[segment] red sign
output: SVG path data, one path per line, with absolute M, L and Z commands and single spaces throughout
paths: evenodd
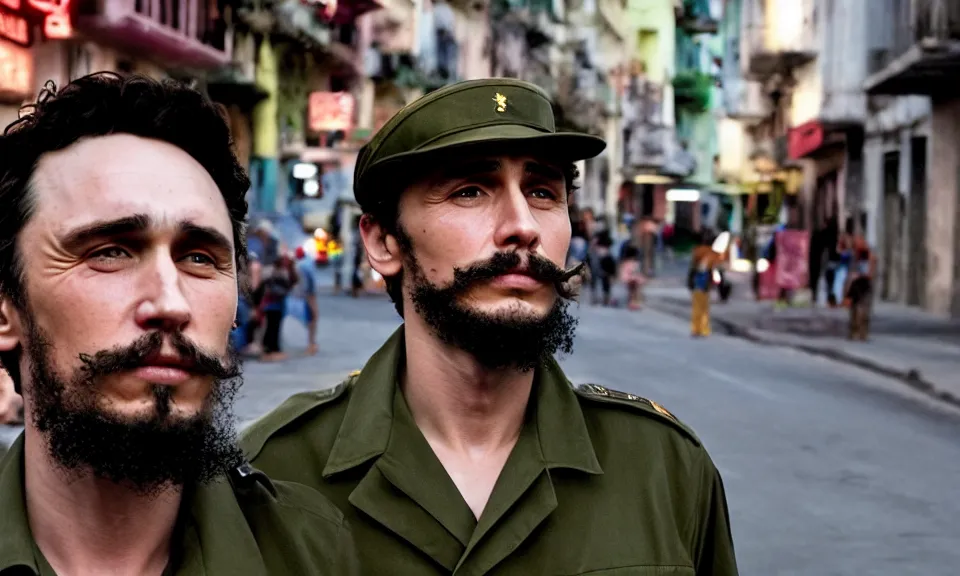
M 24 47 L 30 47 L 33 41 L 32 26 L 31 22 L 43 19 L 44 36 L 48 39 L 63 39 L 70 38 L 73 32 L 70 17 L 70 8 L 71 0 L 0 0 L 0 41 L 6 40 Z
M 32 92 L 32 56 L 29 50 L 0 40 L 0 93 L 21 97 L 25 97 Z
M 790 129 L 788 135 L 788 154 L 791 159 L 798 159 L 808 155 L 818 149 L 824 142 L 824 131 L 822 125 L 816 121 L 811 121 L 797 127 Z
M 14 3 L 13 0 L 0 0 L 0 33 L 0 41 L 5 40 L 9 41 L 21 46 L 28 47 L 31 45 L 31 29 L 26 19 L 15 13 L 9 5 Z
M 779 288 L 787 290 L 798 290 L 808 287 L 809 269 L 809 249 L 810 237 L 806 231 L 798 230 L 782 230 L 776 233 L 776 254 L 773 265 L 776 271 L 776 283 Z
M 352 130 L 355 104 L 353 96 L 347 92 L 312 92 L 309 97 L 308 118 L 309 129 L 313 132 L 324 132 L 346 131 Z
M 72 33 L 72 26 L 70 20 L 69 10 L 71 0 L 27 0 L 30 5 L 36 10 L 46 15 L 44 22 L 44 34 L 49 39 L 65 39 L 71 37 Z

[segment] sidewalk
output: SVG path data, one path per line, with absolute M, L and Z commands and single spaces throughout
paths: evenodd
M 898 379 L 944 401 L 960 406 L 960 321 L 943 319 L 917 309 L 880 301 L 874 306 L 870 336 L 868 342 L 853 342 L 846 338 L 849 310 L 821 308 L 797 308 L 775 309 L 772 302 L 753 301 L 749 284 L 736 282 L 733 297 L 726 303 L 714 302 L 711 308 L 711 318 L 714 330 L 769 345 L 788 347 L 854 365 Z M 650 284 L 646 291 L 648 306 L 684 319 L 690 317 L 690 293 L 678 278 L 666 278 Z

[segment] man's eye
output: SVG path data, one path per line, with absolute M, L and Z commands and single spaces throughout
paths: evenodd
M 533 197 L 539 199 L 549 199 L 551 200 L 557 198 L 556 194 L 552 191 L 548 189 L 543 188 L 533 190 L 530 194 Z
M 185 260 L 191 264 L 202 265 L 213 265 L 215 264 L 214 260 L 210 257 L 202 253 L 192 253 L 186 256 Z
M 476 198 L 480 196 L 482 192 L 478 187 L 467 187 L 458 190 L 452 194 L 452 198 Z
M 122 258 L 130 257 L 130 254 L 125 250 L 119 247 L 109 247 L 97 251 L 91 254 L 91 257 L 102 260 L 112 260 Z

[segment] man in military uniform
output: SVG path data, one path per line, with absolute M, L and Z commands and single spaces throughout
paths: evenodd
M 245 249 L 242 230 L 249 182 L 232 152 L 227 125 L 214 106 L 197 92 L 176 84 L 104 74 L 79 79 L 59 92 L 50 85 L 32 111 L 0 136 L 0 360 L 26 401 L 25 430 L 0 463 L 0 570 L 1 575 L 328 575 L 358 574 L 357 552 L 342 513 L 321 494 L 305 486 L 271 480 L 244 461 L 234 433 L 230 406 L 240 379 L 239 362 L 227 351 Z
M 562 270 L 571 235 L 568 204 L 577 172 L 572 162 L 600 154 L 605 144 L 592 136 L 556 132 L 550 100 L 537 86 L 515 80 L 497 79 L 459 83 L 426 95 L 394 116 L 362 150 L 355 169 L 356 196 L 365 212 L 360 229 L 371 265 L 389 281 L 388 289 L 405 323 L 359 372 L 334 389 L 297 395 L 248 429 L 241 442 L 252 462 L 272 475 L 321 489 L 345 512 L 354 529 L 365 575 L 493 574 L 519 575 L 630 574 L 735 575 L 737 571 L 723 487 L 717 470 L 695 434 L 655 402 L 595 385 L 572 386 L 552 356 L 570 351 L 576 320 L 567 312 L 573 272 Z

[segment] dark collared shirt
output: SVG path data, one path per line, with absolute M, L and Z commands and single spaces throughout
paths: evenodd
M 355 575 L 359 573 L 355 546 L 343 515 L 324 497 L 309 488 L 285 482 L 270 482 L 262 473 L 247 466 L 240 477 L 233 481 L 225 479 L 188 491 L 174 536 L 174 550 L 164 576 L 223 575 L 237 576 L 286 575 Z M 23 480 L 24 441 L 21 435 L 0 463 L 0 576 L 57 576 L 34 541 L 28 521 Z
M 476 519 L 415 423 L 397 383 L 404 347 L 402 327 L 369 361 L 362 372 L 334 389 L 297 395 L 247 430 L 241 443 L 254 463 L 273 476 L 318 488 L 343 510 L 353 526 L 364 575 L 523 575 L 703 575 L 732 576 L 737 572 L 721 477 L 695 435 L 656 403 L 596 386 L 575 390 L 552 360 L 538 368 L 528 412 L 519 440 L 507 461 L 480 518 Z

